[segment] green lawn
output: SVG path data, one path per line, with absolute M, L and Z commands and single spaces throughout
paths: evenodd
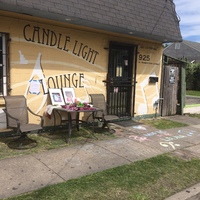
M 188 90 L 186 90 L 186 95 L 193 96 L 200 96 L 200 91 Z
M 188 126 L 187 124 L 173 121 L 167 119 L 155 118 L 157 119 L 153 119 L 147 120 L 149 119 L 145 120 L 142 120 L 142 122 L 150 125 L 158 129 L 162 129 L 161 130 L 173 128 L 179 127 Z
M 185 109 L 186 108 L 199 107 L 200 105 L 200 104 L 188 104 L 190 105 L 185 105 Z
M 200 119 L 200 114 L 189 114 L 190 117 L 195 117 Z
M 116 136 L 107 131 L 109 130 L 105 129 L 97 128 L 94 130 L 96 131 L 94 135 L 92 134 L 91 127 L 90 128 L 84 127 L 80 127 L 80 131 L 76 131 L 75 127 L 72 131 L 71 140 L 70 144 L 66 143 L 66 137 L 67 133 L 66 129 L 62 129 L 52 130 L 49 132 L 47 132 L 39 134 L 28 134 L 28 137 L 37 141 L 38 145 L 34 148 L 25 149 L 25 150 L 12 149 L 8 147 L 7 143 L 13 140 L 13 137 L 0 137 L 0 159 L 8 158 L 23 155 L 37 153 L 44 151 L 48 151 L 48 150 L 66 147 L 81 144 L 85 142 L 89 142 L 91 140 L 96 140 L 98 137 L 98 140 L 107 140 L 111 139 Z

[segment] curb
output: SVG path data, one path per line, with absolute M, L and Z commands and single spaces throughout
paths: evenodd
M 184 190 L 169 197 L 164 200 L 199 200 L 200 198 L 200 183 L 197 184 L 192 186 Z

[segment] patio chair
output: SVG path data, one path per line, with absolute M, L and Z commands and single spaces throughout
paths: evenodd
M 105 100 L 105 96 L 102 94 L 89 94 L 91 98 L 91 102 L 93 106 L 97 108 L 102 109 L 102 112 L 97 112 L 95 116 L 94 115 L 95 119 L 96 119 L 103 123 L 102 126 L 102 128 L 108 127 L 108 123 L 112 121 L 119 120 L 119 117 L 115 115 L 111 115 L 107 114 L 107 105 Z
M 28 137 L 27 134 L 33 131 L 37 131 L 38 132 L 42 130 L 43 130 L 43 117 L 39 115 L 34 113 L 27 105 L 26 98 L 22 95 L 17 95 L 15 96 L 4 96 L 5 104 L 5 109 L 3 109 L 6 115 L 7 123 L 7 128 L 11 128 L 15 131 L 17 136 L 19 136 L 18 138 L 14 140 L 9 142 L 8 145 L 10 148 L 19 149 L 23 149 L 32 148 L 36 146 L 37 146 L 37 141 L 34 140 Z M 34 115 L 39 118 L 40 118 L 40 124 L 37 124 L 29 123 L 29 113 L 33 114 Z

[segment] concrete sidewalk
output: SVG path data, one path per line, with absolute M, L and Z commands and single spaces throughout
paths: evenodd
M 165 153 L 174 151 L 181 156 L 186 157 L 196 157 L 200 158 L 200 128 L 199 119 L 193 118 L 186 116 L 169 116 L 169 120 L 179 121 L 190 124 L 188 127 L 176 128 L 163 131 L 141 124 L 127 124 L 126 127 L 114 124 L 113 125 L 116 131 L 116 139 L 103 141 L 93 140 L 77 146 L 70 146 L 65 148 L 57 149 L 35 154 L 0 160 L 0 175 L 1 179 L 0 184 L 0 198 L 6 198 L 35 190 L 45 186 L 57 183 L 107 169 L 141 160 Z M 200 184 L 188 189 L 188 193 L 186 189 L 176 196 L 168 198 L 168 200 L 176 200 L 181 196 L 181 200 L 198 197 L 200 190 Z

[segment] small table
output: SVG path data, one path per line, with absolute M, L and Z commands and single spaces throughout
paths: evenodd
M 52 109 L 58 112 L 61 111 L 67 112 L 68 116 L 68 132 L 66 140 L 67 143 L 69 143 L 72 130 L 72 120 L 71 113 L 76 113 L 76 122 L 77 130 L 79 130 L 79 117 L 80 113 L 86 113 L 90 112 L 92 114 L 92 118 L 93 134 L 94 132 L 94 123 L 95 113 L 99 112 L 99 111 L 103 112 L 103 110 L 98 108 L 94 108 L 94 106 L 92 109 L 84 110 L 71 110 L 59 107 L 56 107 Z

